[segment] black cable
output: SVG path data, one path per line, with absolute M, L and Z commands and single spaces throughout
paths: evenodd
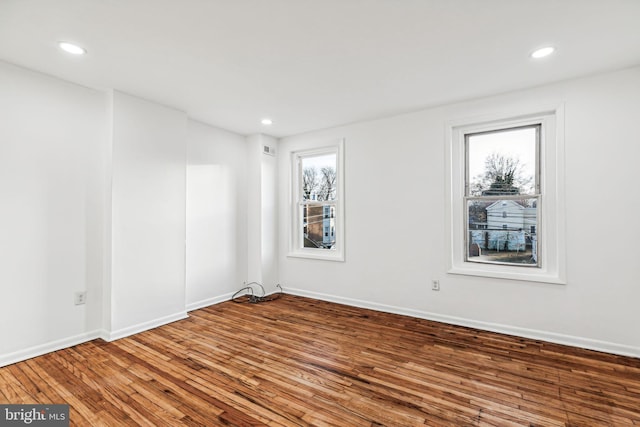
M 265 289 L 260 283 L 256 282 L 251 282 L 246 286 L 240 289 L 233 295 L 231 300 L 236 303 L 242 303 L 246 302 L 255 304 L 256 303 L 271 301 L 280 298 L 283 293 L 282 287 L 278 284 L 275 286 L 280 289 L 280 293 L 274 293 L 269 295 L 265 295 Z M 262 291 L 262 295 L 260 296 L 255 295 L 252 285 L 256 285 L 260 287 Z M 249 291 L 248 295 L 244 294 L 242 295 L 238 295 L 244 291 Z M 246 295 L 247 297 L 246 299 L 242 298 Z
M 250 296 L 249 294 L 248 299 L 250 299 L 254 297 L 253 292 L 253 288 L 252 288 L 249 286 L 242 288 L 235 293 L 234 294 L 232 297 L 232 301 L 238 303 L 243 302 L 238 299 L 243 296 L 244 296 L 244 294 L 239 296 L 237 295 L 239 294 L 243 291 L 247 290 L 250 291 Z

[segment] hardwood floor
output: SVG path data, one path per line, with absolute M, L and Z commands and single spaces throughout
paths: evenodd
M 120 425 L 281 426 L 416 426 L 607 426 L 640 425 L 640 359 L 628 358 L 356 308 L 288 295 L 264 304 L 240 304 L 228 302 L 192 312 L 191 318 L 110 343 L 97 340 L 0 369 L 0 399 L 5 403 L 70 403 L 72 426 Z

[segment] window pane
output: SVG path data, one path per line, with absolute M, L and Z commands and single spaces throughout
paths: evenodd
M 538 208 L 537 198 L 517 200 L 512 199 L 504 200 L 484 200 L 480 198 L 475 198 L 467 201 L 467 261 L 476 262 L 485 262 L 521 265 L 538 265 L 537 248 L 537 231 Z
M 335 233 L 335 218 L 329 213 L 336 208 L 333 204 L 320 205 L 314 204 L 305 204 L 301 207 L 303 222 L 302 226 L 303 230 L 303 247 L 308 248 L 331 249 L 335 249 L 336 238 Z
M 478 196 L 528 194 L 535 194 L 536 182 L 536 145 L 539 126 L 531 126 L 522 128 L 509 129 L 492 132 L 472 134 L 466 135 L 466 145 L 468 159 L 467 172 L 467 195 Z
M 325 201 L 336 199 L 337 179 L 336 168 L 337 154 L 325 154 L 316 156 L 309 156 L 301 158 L 302 166 L 302 196 L 303 200 Z

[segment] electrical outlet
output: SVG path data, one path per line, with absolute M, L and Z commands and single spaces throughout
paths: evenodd
M 74 295 L 74 301 L 75 305 L 82 305 L 86 303 L 86 291 L 82 291 L 80 292 L 76 292 Z
M 433 281 L 432 279 L 432 290 L 435 291 L 439 291 L 440 289 L 440 285 L 439 280 L 434 279 Z

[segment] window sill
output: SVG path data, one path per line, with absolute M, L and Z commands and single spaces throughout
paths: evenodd
M 566 284 L 566 279 L 556 272 L 552 272 L 532 267 L 513 267 L 501 265 L 497 266 L 465 262 L 452 267 L 448 271 L 449 274 L 453 274 L 503 279 L 532 282 L 537 282 L 564 285 Z
M 309 250 L 302 250 L 288 253 L 286 257 L 292 258 L 296 258 L 311 259 L 327 261 L 342 262 L 346 261 L 342 252 L 335 252 L 330 254 L 317 252 L 318 250 L 311 249 Z

